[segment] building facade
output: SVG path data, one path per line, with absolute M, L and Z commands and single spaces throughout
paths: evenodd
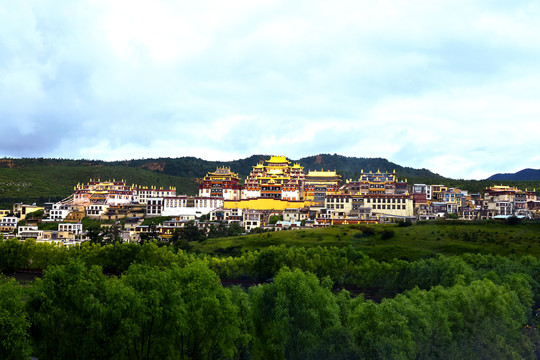
M 222 198 L 226 200 L 236 200 L 241 198 L 241 187 L 238 174 L 231 172 L 230 168 L 226 167 L 218 167 L 214 173 L 207 173 L 199 187 L 199 197 L 205 197 Z

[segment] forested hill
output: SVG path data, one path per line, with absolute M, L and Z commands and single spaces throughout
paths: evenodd
M 245 178 L 250 172 L 253 165 L 270 158 L 270 155 L 253 155 L 247 158 L 230 161 L 210 161 L 192 157 L 145 159 L 107 162 L 103 161 L 85 160 L 51 159 L 36 158 L 28 159 L 0 159 L 0 168 L 17 168 L 47 166 L 92 167 L 102 168 L 109 166 L 124 166 L 144 169 L 164 174 L 190 178 L 203 178 L 208 171 L 213 171 L 219 166 L 228 166 L 233 171 L 238 173 Z M 426 169 L 417 169 L 401 166 L 382 158 L 366 158 L 350 157 L 339 155 L 322 154 L 298 159 L 290 159 L 294 163 L 300 163 L 306 171 L 323 169 L 336 170 L 345 178 L 358 178 L 361 171 L 391 171 L 396 170 L 397 175 L 401 178 L 426 178 L 442 180 L 445 178 Z
M 77 183 L 87 182 L 90 178 L 113 179 L 124 179 L 130 184 L 165 186 L 175 186 L 178 194 L 196 195 L 199 181 L 208 172 L 213 171 L 219 166 L 227 166 L 240 175 L 243 180 L 250 172 L 253 166 L 259 162 L 269 159 L 270 155 L 253 155 L 247 158 L 231 161 L 209 161 L 192 157 L 145 159 L 107 162 L 96 160 L 51 159 L 37 158 L 13 159 L 0 159 L 0 208 L 9 208 L 14 202 L 39 203 L 59 200 L 69 195 Z M 487 187 L 494 185 L 492 180 L 475 181 L 471 180 L 458 180 L 445 178 L 426 169 L 417 169 L 401 166 L 381 158 L 368 158 L 350 157 L 339 155 L 322 154 L 298 159 L 290 159 L 294 163 L 300 163 L 306 170 L 337 170 L 343 179 L 357 179 L 362 171 L 395 171 L 399 179 L 406 180 L 410 183 L 443 184 L 468 190 L 472 192 L 480 192 Z M 540 188 L 540 181 L 517 182 L 513 181 L 501 181 L 506 185 L 511 185 L 523 188 Z
M 498 173 L 493 175 L 488 178 L 490 180 L 494 180 L 527 181 L 540 181 L 540 169 L 532 169 L 528 168 L 519 171 L 515 173 Z

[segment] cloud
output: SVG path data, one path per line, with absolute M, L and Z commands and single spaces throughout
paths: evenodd
M 199 2 L 82 0 L 61 4 L 51 1 L 7 2 L 0 5 L 0 126 L 2 130 L 0 156 L 44 156 L 113 159 L 190 155 L 222 161 L 258 153 L 283 153 L 293 158 L 322 153 L 338 153 L 354 156 L 385 157 L 406 166 L 427 167 L 446 176 L 470 178 L 540 166 L 532 135 L 540 131 L 539 114 L 540 76 L 539 5 L 532 1 L 490 4 L 478 1 L 339 1 L 330 3 L 319 1 L 203 1 Z

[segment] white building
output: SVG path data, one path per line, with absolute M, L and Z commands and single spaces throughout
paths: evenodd
M 223 207 L 224 202 L 223 198 L 213 197 L 198 197 L 176 196 L 174 197 L 167 197 L 163 199 L 161 216 L 193 216 L 198 217 L 209 214 L 213 210 Z
M 14 216 L 6 216 L 1 218 L 0 219 L 0 227 L 16 227 L 18 222 L 18 218 Z
M 85 210 L 86 216 L 93 218 L 98 218 L 108 210 L 109 206 L 110 205 L 104 204 L 94 204 L 86 206 Z
M 261 192 L 259 189 L 253 188 L 243 188 L 241 192 L 241 198 L 244 199 L 255 199 L 261 197 Z
M 146 187 L 140 187 L 136 188 L 135 193 L 135 199 L 141 204 L 147 204 L 149 199 L 159 198 L 172 197 L 176 196 L 176 188 L 172 187 L 165 189 L 162 187 L 159 188 L 154 186 Z
M 20 240 L 24 240 L 32 238 L 35 239 L 41 239 L 43 236 L 43 232 L 42 230 L 38 230 L 38 226 L 19 226 L 17 229 L 17 236 Z
M 42 221 L 49 222 L 60 222 L 64 220 L 69 214 L 71 211 L 71 207 L 68 205 L 60 202 L 52 205 L 52 209 L 48 210 L 48 214 L 46 218 Z
M 163 198 L 148 198 L 146 204 L 146 215 L 149 216 L 162 216 L 163 204 Z
M 58 224 L 58 231 L 61 232 L 67 232 L 71 234 L 77 235 L 81 234 L 83 229 L 81 223 L 62 223 Z
M 413 201 L 408 195 L 388 195 L 364 195 L 364 206 L 372 208 L 371 215 L 378 218 L 382 216 L 387 217 L 401 217 L 405 218 L 414 216 L 414 208 Z

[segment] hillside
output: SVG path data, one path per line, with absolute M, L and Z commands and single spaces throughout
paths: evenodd
M 228 166 L 243 179 L 249 174 L 253 165 L 270 157 L 267 155 L 253 155 L 246 158 L 227 162 L 209 161 L 193 157 L 146 159 L 109 162 L 90 160 L 50 159 L 36 158 L 14 159 L 0 159 L 0 208 L 10 207 L 13 202 L 40 203 L 59 200 L 69 195 L 77 182 L 87 182 L 90 178 L 113 179 L 124 179 L 129 183 L 143 185 L 176 186 L 178 194 L 196 195 L 197 191 L 197 183 L 208 171 L 213 171 L 219 166 Z M 445 178 L 426 169 L 417 169 L 401 166 L 381 158 L 368 158 L 348 157 L 340 155 L 321 154 L 290 161 L 300 163 L 306 171 L 323 169 L 336 170 L 342 175 L 342 179 L 357 179 L 362 171 L 395 171 L 399 179 L 407 179 L 409 183 L 423 183 L 432 184 L 439 183 L 468 190 L 472 192 L 482 192 L 486 187 L 494 185 L 493 180 L 458 180 Z M 502 181 L 507 185 L 511 185 L 523 188 L 540 188 L 540 181 Z M 497 179 L 497 184 L 502 183 Z
M 515 181 L 540 181 L 540 169 L 534 169 L 528 168 L 519 171 L 515 173 L 498 173 L 493 175 L 488 178 L 488 180 L 492 180 Z
M 197 193 L 197 185 L 194 178 L 186 178 L 157 173 L 149 170 L 99 163 L 80 164 L 76 161 L 49 161 L 44 163 L 32 162 L 17 167 L 0 167 L 0 208 L 9 208 L 14 202 L 41 203 L 60 200 L 71 194 L 75 185 L 80 182 L 87 182 L 90 178 L 113 179 L 124 179 L 131 184 L 165 186 L 176 186 L 179 191 L 192 194 Z

